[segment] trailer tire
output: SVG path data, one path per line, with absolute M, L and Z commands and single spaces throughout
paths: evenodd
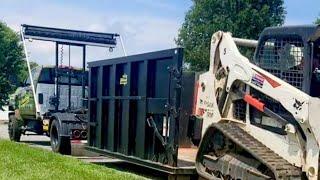
M 66 155 L 70 155 L 71 153 L 71 142 L 69 137 L 60 136 L 61 129 L 60 125 L 57 120 L 53 120 L 51 124 L 50 131 L 50 140 L 52 151 L 58 153 Z
M 16 119 L 15 115 L 10 115 L 9 118 L 8 129 L 9 137 L 11 141 L 20 142 L 21 134 L 21 125 L 19 121 L 19 120 Z

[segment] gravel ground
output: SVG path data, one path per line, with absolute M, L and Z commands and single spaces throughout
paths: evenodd
M 39 147 L 44 149 L 51 150 L 50 143 L 50 138 L 46 136 L 28 136 L 22 135 L 21 138 L 21 142 L 24 143 L 30 144 L 32 146 Z M 8 132 L 8 126 L 7 121 L 1 121 L 0 124 L 0 139 L 9 139 Z
M 44 135 L 43 136 L 35 135 L 22 135 L 21 138 L 21 143 L 25 143 L 35 147 L 39 147 L 51 151 L 50 140 L 50 138 Z M 87 155 L 84 151 L 84 144 L 78 143 L 72 143 L 72 155 L 77 156 L 82 156 Z M 8 132 L 8 126 L 7 121 L 0 121 L 0 139 L 9 139 Z
M 7 121 L 1 120 L 0 123 L 0 138 L 3 139 L 8 139 L 7 125 Z

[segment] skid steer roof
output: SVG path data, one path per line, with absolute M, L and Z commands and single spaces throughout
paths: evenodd
M 269 27 L 264 29 L 260 36 L 262 38 L 264 38 L 270 36 L 280 36 L 293 35 L 297 35 L 301 37 L 304 42 L 311 41 L 309 40 L 314 40 L 314 37 L 319 37 L 320 33 L 320 26 L 314 25 L 303 25 L 299 26 L 291 26 L 273 27 Z
M 112 47 L 116 46 L 117 42 L 115 38 L 119 36 L 119 34 L 111 33 L 101 33 L 85 31 L 74 30 L 57 28 L 45 27 L 22 24 L 25 39 L 31 39 L 49 41 L 59 42 L 61 43 L 77 45 L 87 45 L 107 47 Z

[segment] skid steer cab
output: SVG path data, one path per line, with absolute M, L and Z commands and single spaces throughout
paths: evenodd
M 86 71 L 83 77 L 83 73 L 80 69 L 76 69 L 65 67 L 58 67 L 59 95 L 55 94 L 55 67 L 36 67 L 31 71 L 35 88 L 35 93 L 32 92 L 30 77 L 26 80 L 23 86 L 18 88 L 14 95 L 10 108 L 14 110 L 9 116 L 9 135 L 11 140 L 20 141 L 21 135 L 45 135 L 50 136 L 52 148 L 55 152 L 59 152 L 65 154 L 70 154 L 71 147 L 70 140 L 86 140 L 87 136 L 87 128 L 86 111 L 83 107 L 82 90 L 82 79 L 84 76 L 84 82 L 87 87 L 87 83 L 88 75 Z M 40 114 L 37 114 L 33 94 L 36 94 Z M 85 93 L 87 97 L 87 91 Z

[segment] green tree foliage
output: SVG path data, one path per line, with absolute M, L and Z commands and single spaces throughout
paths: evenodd
M 185 21 L 179 31 L 178 37 L 176 41 L 177 45 L 181 46 L 185 48 L 185 56 L 186 62 L 189 62 L 192 70 L 206 70 L 209 65 L 209 58 L 210 40 L 213 33 L 219 30 L 231 32 L 236 37 L 254 39 L 258 39 L 260 33 L 265 27 L 272 26 L 278 26 L 283 24 L 285 16 L 285 11 L 283 5 L 283 0 L 193 0 L 193 4 L 191 8 L 187 13 L 185 17 Z
M 314 23 L 318 25 L 320 25 L 320 17 L 318 17 Z
M 20 78 L 18 77 L 20 73 L 23 68 L 24 61 L 23 54 L 23 48 L 21 44 L 20 45 L 19 35 L 8 27 L 5 23 L 0 22 L 0 108 L 7 103 L 9 94 L 13 93 L 16 87 L 16 80 Z

